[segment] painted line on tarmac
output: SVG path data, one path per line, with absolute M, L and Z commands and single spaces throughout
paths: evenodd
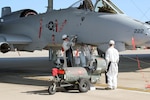
M 127 87 L 122 86 L 118 86 L 119 89 L 129 90 L 136 91 L 145 92 L 149 92 L 150 94 L 150 88 L 141 89 L 137 88 Z M 96 84 L 96 86 L 100 86 L 105 87 L 108 85 L 104 84 Z

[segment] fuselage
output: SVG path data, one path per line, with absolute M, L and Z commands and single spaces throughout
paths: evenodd
M 32 16 L 24 17 L 12 20 L 4 18 L 4 22 L 0 22 L 0 33 L 9 34 L 15 34 L 15 35 L 19 34 L 24 35 L 32 39 L 32 43 L 31 43 L 27 45 L 19 46 L 21 45 L 13 45 L 20 50 L 27 50 L 31 51 L 36 50 L 40 50 L 48 46 L 59 46 L 63 43 L 61 38 L 63 34 L 66 34 L 70 36 L 77 35 L 78 39 L 77 43 L 82 43 L 100 46 L 107 43 L 110 39 L 112 39 L 119 43 L 123 43 L 123 46 L 130 46 L 132 45 L 132 38 L 134 38 L 135 45 L 138 46 L 145 45 L 143 44 L 150 40 L 150 26 L 147 24 L 133 19 L 129 17 L 124 14 L 115 13 L 101 12 L 97 12 L 91 11 L 87 9 L 80 9 L 73 7 L 69 7 L 71 8 L 57 10 L 53 10 L 49 12 Z M 105 50 L 106 46 L 105 44 L 105 47 L 101 47 L 101 50 Z

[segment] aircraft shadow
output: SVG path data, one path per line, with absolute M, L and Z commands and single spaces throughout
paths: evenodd
M 34 77 L 32 78 L 39 76 L 41 77 L 46 76 L 51 76 L 51 68 L 54 66 L 53 63 L 48 60 L 48 57 L 40 57 L 36 58 L 32 57 L 34 58 L 30 57 L 32 58 L 0 58 L 0 82 L 3 83 L 8 83 L 19 84 L 28 85 L 43 86 L 47 86 L 49 85 L 49 81 L 47 80 L 40 80 L 27 78 L 29 77 Z
M 48 80 L 42 80 L 30 79 L 26 77 L 48 76 L 51 76 L 51 68 L 55 66 L 54 65 L 52 61 L 49 61 L 48 57 L 29 57 L 27 58 L 0 58 L 0 82 L 3 83 L 21 84 L 25 85 L 42 86 L 46 86 L 48 87 L 50 83 L 49 82 Z M 119 72 L 134 72 L 139 70 L 138 65 L 136 60 L 132 60 L 136 58 L 136 56 L 134 55 L 123 55 L 125 56 L 120 56 L 119 68 Z M 138 59 L 139 59 L 141 63 L 140 64 L 142 69 L 149 68 L 150 66 L 150 55 L 138 55 Z
M 150 54 L 139 54 L 137 55 L 132 54 L 128 55 L 120 55 L 119 70 L 119 72 L 135 72 L 146 68 L 150 68 Z

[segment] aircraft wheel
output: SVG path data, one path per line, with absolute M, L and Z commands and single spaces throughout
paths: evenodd
M 56 93 L 56 83 L 54 81 L 48 88 L 48 92 L 51 96 L 52 95 Z
M 79 83 L 78 87 L 79 85 L 79 91 L 82 92 L 87 92 L 90 88 L 90 84 L 88 80 L 89 79 L 80 79 Z

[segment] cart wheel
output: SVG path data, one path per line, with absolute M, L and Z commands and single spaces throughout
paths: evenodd
M 78 87 L 79 85 L 79 91 L 82 92 L 87 92 L 90 88 L 90 84 L 88 80 L 86 79 L 80 79 L 79 83 Z
M 52 95 L 56 93 L 56 83 L 53 82 L 48 88 L 48 92 L 51 96 Z

